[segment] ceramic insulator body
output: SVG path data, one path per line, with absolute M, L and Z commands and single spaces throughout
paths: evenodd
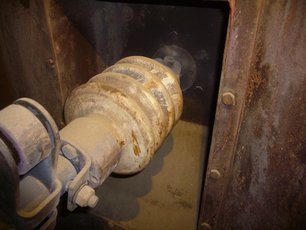
M 101 73 L 93 77 L 85 84 L 75 89 L 67 99 L 65 107 L 65 116 L 66 122 L 70 124 L 61 131 L 61 136 L 64 135 L 65 139 L 79 139 L 72 142 L 78 142 L 79 147 L 85 149 L 92 159 L 92 169 L 91 173 L 98 179 L 99 183 L 104 180 L 105 175 L 101 175 L 102 171 L 109 173 L 113 172 L 121 174 L 131 174 L 141 171 L 148 163 L 180 117 L 182 110 L 183 103 L 182 94 L 176 73 L 162 64 L 152 59 L 138 56 L 132 56 L 121 60 Z M 84 141 L 81 140 L 85 138 L 92 141 L 94 145 L 101 148 L 86 147 Z M 103 131 L 103 133 L 92 131 L 99 126 Z M 78 121 L 82 121 L 82 125 L 78 125 Z M 81 138 L 77 138 L 78 134 Z M 84 146 L 80 143 L 84 142 Z

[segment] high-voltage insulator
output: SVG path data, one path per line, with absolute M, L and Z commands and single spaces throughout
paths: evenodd
M 57 126 L 47 111 L 39 104 L 31 99 L 23 98 L 0 111 L 0 171 L 4 175 L 0 181 L 1 188 L 0 199 L 0 212 L 5 213 L 5 223 L 13 223 L 19 229 L 50 228 L 55 227 L 57 212 L 56 207 L 62 194 L 67 193 L 67 209 L 71 211 L 78 207 L 95 207 L 99 199 L 95 194 L 94 188 L 99 187 L 111 173 L 130 174 L 138 172 L 146 166 L 180 117 L 182 110 L 182 94 L 179 83 L 181 64 L 169 56 L 158 61 L 143 57 L 133 56 L 121 60 L 74 90 L 68 98 L 65 105 L 65 118 L 68 125 L 58 132 Z
M 169 68 L 159 62 L 146 57 L 132 56 L 121 60 L 101 73 L 95 76 L 86 83 L 75 89 L 68 98 L 65 107 L 65 118 L 67 123 L 71 122 L 68 126 L 61 131 L 61 136 L 69 142 L 75 142 L 87 137 L 91 139 L 89 131 L 95 125 L 100 125 L 104 131 L 103 134 L 94 133 L 96 141 L 100 143 L 101 148 L 93 150 L 91 154 L 93 157 L 93 168 L 95 177 L 92 182 L 103 182 L 102 171 L 108 170 L 123 174 L 128 174 L 135 173 L 143 169 L 147 165 L 154 154 L 181 115 L 183 102 L 178 75 Z M 77 124 L 81 117 L 83 124 L 80 128 Z M 71 128 L 73 132 L 67 130 Z

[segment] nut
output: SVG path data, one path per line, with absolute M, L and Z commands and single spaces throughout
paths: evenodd
M 166 65 L 170 65 L 170 66 L 174 64 L 175 63 L 175 59 L 171 56 L 166 56 L 165 58 L 164 56 L 164 61 Z
M 95 194 L 93 197 L 92 195 L 88 201 L 88 207 L 94 208 L 97 204 L 99 200 L 99 199 Z
M 78 154 L 77 155 L 77 150 L 72 146 L 69 144 L 65 144 L 62 148 L 62 152 L 66 158 L 70 160 L 73 159 L 77 158 Z
M 97 204 L 99 200 L 99 199 L 95 194 L 95 190 L 89 186 L 87 185 L 85 185 L 77 192 L 75 196 L 75 200 L 74 202 L 81 207 L 89 207 L 94 208 Z
M 222 94 L 222 100 L 223 104 L 230 106 L 231 105 L 235 105 L 236 101 L 235 103 L 235 95 L 233 93 L 229 92 L 226 92 Z

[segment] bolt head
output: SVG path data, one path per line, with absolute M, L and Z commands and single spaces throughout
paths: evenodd
M 75 196 L 75 200 L 74 202 L 81 207 L 89 207 L 94 208 L 97 204 L 99 200 L 99 198 L 95 195 L 95 191 L 94 189 L 87 185 L 85 185 L 79 190 Z
M 223 104 L 230 106 L 235 105 L 236 101 L 235 103 L 235 95 L 233 93 L 229 92 L 226 92 L 222 94 L 222 100 Z
M 167 56 L 163 58 L 165 59 L 164 60 L 166 64 L 172 64 L 176 61 L 175 60 L 172 56 Z
M 50 58 L 46 61 L 51 65 L 55 64 L 54 63 L 54 60 L 51 58 Z

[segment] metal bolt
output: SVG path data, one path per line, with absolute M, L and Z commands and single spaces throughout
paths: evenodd
M 48 64 L 52 67 L 54 67 L 54 60 L 51 58 L 50 57 L 47 61 Z
M 204 223 L 201 223 L 201 229 L 206 230 L 212 230 L 211 226 L 207 223 L 206 222 L 202 222 Z
M 214 179 L 219 179 L 221 176 L 221 172 L 220 174 L 219 170 L 216 169 L 212 169 L 210 172 L 210 177 Z
M 222 94 L 222 100 L 223 104 L 228 105 L 235 105 L 236 101 L 235 103 L 235 95 L 232 93 L 230 92 L 226 92 Z
M 94 195 L 90 197 L 88 201 L 88 207 L 94 208 L 97 204 L 99 200 L 99 198 L 95 195 Z
M 172 56 L 165 56 L 164 59 L 166 65 L 170 65 L 170 66 L 174 64 L 175 60 Z
M 95 194 L 95 190 L 89 186 L 87 185 L 85 185 L 79 190 L 75 196 L 75 203 L 81 207 L 89 207 L 94 208 L 97 204 L 99 200 L 99 199 Z
M 69 144 L 65 144 L 62 148 L 62 152 L 66 158 L 70 160 L 76 158 L 77 158 L 78 154 L 77 155 L 77 150 L 72 146 Z

